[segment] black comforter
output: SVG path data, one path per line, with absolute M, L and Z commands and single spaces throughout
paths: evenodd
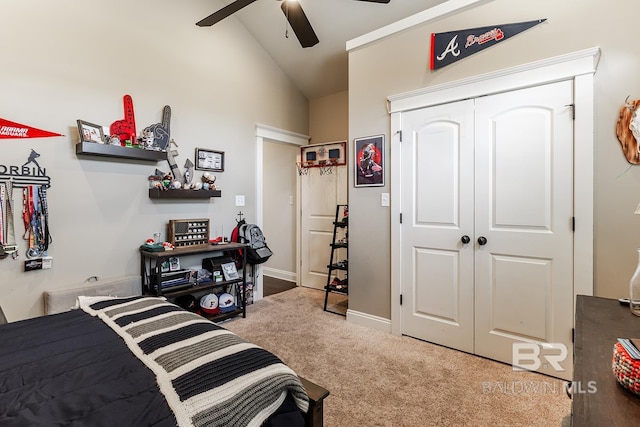
M 74 310 L 69 312 L 16 322 L 0 326 L 0 426 L 72 425 L 77 426 L 176 426 L 177 420 L 159 389 L 155 374 L 134 355 L 123 339 L 101 320 L 80 310 Z M 304 424 L 300 411 L 288 397 L 264 425 L 292 426 Z

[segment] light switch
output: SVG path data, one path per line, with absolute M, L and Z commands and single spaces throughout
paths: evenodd
M 245 196 L 243 195 L 236 195 L 235 198 L 235 206 L 245 206 Z
M 381 193 L 381 206 L 386 207 L 390 206 L 390 197 L 389 193 Z

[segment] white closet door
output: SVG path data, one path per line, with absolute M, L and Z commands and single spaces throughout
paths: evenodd
M 402 113 L 402 203 L 403 223 L 401 227 L 402 329 L 404 334 L 508 363 L 514 362 L 514 344 L 537 345 L 541 356 L 548 355 L 559 361 L 566 349 L 567 358 L 560 362 L 561 370 L 541 357 L 538 371 L 566 379 L 571 377 L 571 338 L 573 306 L 573 156 L 572 83 L 568 81 Z M 466 235 L 470 243 L 462 243 Z
M 559 356 L 567 348 L 567 356 L 563 363 L 564 372 L 557 371 L 553 365 L 541 360 L 539 371 L 567 379 L 571 379 L 571 337 L 573 309 L 573 157 L 572 82 L 568 81 L 476 99 L 476 188 L 475 223 L 476 239 L 482 236 L 488 241 L 484 246 L 476 243 L 475 284 L 476 301 L 475 332 L 476 354 L 512 364 L 514 342 L 535 343 L 542 349 L 541 355 Z
M 402 316 L 403 333 L 421 339 L 469 352 L 473 352 L 473 241 L 466 244 L 462 242 L 463 235 L 473 239 L 474 161 L 473 136 L 473 101 L 470 100 L 406 113 L 402 117 L 403 140 L 402 145 L 402 293 L 403 297 Z

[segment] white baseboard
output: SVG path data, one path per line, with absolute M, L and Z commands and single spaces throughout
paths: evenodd
M 391 320 L 380 317 L 348 309 L 346 317 L 347 321 L 376 330 L 383 332 L 391 333 Z
M 267 267 L 265 266 L 262 271 L 263 275 L 283 280 L 290 281 L 296 283 L 296 273 Z

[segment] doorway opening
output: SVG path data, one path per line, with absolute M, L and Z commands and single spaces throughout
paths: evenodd
M 300 225 L 298 219 L 300 217 L 299 184 L 295 167 L 296 155 L 299 151 L 299 147 L 308 143 L 310 137 L 300 134 L 264 125 L 258 124 L 256 128 L 256 223 L 262 230 L 274 254 L 266 264 L 255 266 L 256 270 L 254 287 L 256 301 L 264 296 L 264 276 L 267 275 L 299 285 L 300 245 Z M 286 214 L 289 220 L 283 221 L 279 214 Z M 286 227 L 286 231 L 282 231 L 279 227 Z M 293 155 L 294 159 L 287 158 Z

